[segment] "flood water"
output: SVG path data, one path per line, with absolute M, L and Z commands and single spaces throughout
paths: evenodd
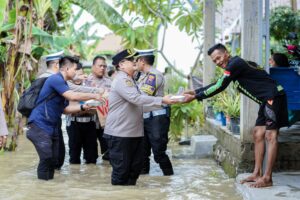
M 137 200 L 141 199 L 150 200 L 183 200 L 187 199 L 198 200 L 210 199 L 239 200 L 243 198 L 236 192 L 234 184 L 235 180 L 227 177 L 219 166 L 218 167 L 213 159 L 187 159 L 189 158 L 177 159 L 173 158 L 172 161 L 174 167 L 175 175 L 168 177 L 163 177 L 158 165 L 152 161 L 150 175 L 143 175 L 139 178 L 136 186 L 111 186 L 110 179 L 111 168 L 109 163 L 100 159 L 96 165 L 69 165 L 67 153 L 65 163 L 61 170 L 55 172 L 54 180 L 48 181 L 42 181 L 37 179 L 36 174 L 36 169 L 38 162 L 38 156 L 31 142 L 26 139 L 25 135 L 20 135 L 18 141 L 18 147 L 16 152 L 6 152 L 0 156 L 0 200 L 35 200 L 45 199 L 49 200 L 68 199 L 76 200 L 95 199 L 102 199 L 117 200 L 122 199 Z M 176 149 L 181 148 L 176 145 L 171 145 L 171 149 Z M 65 143 L 67 143 L 67 136 L 65 136 Z

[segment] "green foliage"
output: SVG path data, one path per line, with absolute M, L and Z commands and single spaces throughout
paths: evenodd
M 175 25 L 177 25 L 180 31 L 185 31 L 188 35 L 192 35 L 195 37 L 199 37 L 199 33 L 203 30 L 201 29 L 203 17 L 203 3 L 198 2 L 194 2 L 194 9 L 191 9 L 191 10 L 183 6 L 183 4 L 181 4 L 181 7 L 179 12 L 175 17 L 175 21 L 176 19 Z
M 172 105 L 171 110 L 171 117 L 170 134 L 172 139 L 177 140 L 179 139 L 183 132 L 183 130 L 187 124 L 192 125 L 198 125 L 203 124 L 204 121 L 203 104 L 196 101 L 194 101 L 188 104 L 178 104 Z
M 1 12 L 0 19 L 0 30 L 1 32 L 1 28 L 4 21 L 4 17 L 6 12 L 6 8 L 8 1 L 9 0 L 0 0 L 0 14 Z
M 239 118 L 240 116 L 240 94 L 238 93 L 234 94 L 236 95 L 229 94 L 225 92 L 223 92 L 217 97 L 219 97 L 218 99 L 221 103 L 223 106 L 223 112 L 231 117 L 235 118 Z
M 60 1 L 58 9 L 56 13 L 57 20 L 60 22 L 61 21 L 68 22 L 71 16 L 72 12 L 71 5 L 72 1 L 70 0 L 62 0 L 64 1 Z M 57 4 L 57 2 L 54 3 Z M 56 9 L 56 7 L 53 8 Z
M 6 61 L 7 50 L 6 46 L 4 46 L 0 45 L 0 64 L 7 62 Z
M 61 2 L 59 1 L 61 0 L 51 0 L 51 4 L 53 4 L 51 6 L 52 10 L 56 13 L 58 10 Z
M 172 74 L 167 74 L 165 77 L 165 93 L 170 94 L 176 94 L 180 86 L 181 87 L 186 88 L 187 86 L 187 82 L 182 78 L 177 75 L 170 73 Z
M 270 35 L 279 41 L 284 40 L 287 36 L 289 32 L 299 32 L 300 22 L 300 11 L 298 10 L 297 12 L 293 12 L 290 7 L 278 7 L 271 11 L 270 20 Z
M 38 42 L 37 44 L 34 44 L 32 49 L 33 53 L 38 55 L 40 54 L 36 51 L 43 52 L 48 52 L 65 49 L 69 47 L 74 41 L 73 42 L 72 38 L 62 36 L 58 36 L 52 35 L 34 26 L 32 29 L 32 34 Z
M 171 3 L 172 2 L 165 0 L 155 0 L 157 1 L 149 0 L 117 0 L 115 4 L 119 7 L 122 7 L 122 14 L 128 13 L 130 16 L 133 12 L 134 13 L 140 16 L 144 23 L 146 23 L 150 24 L 150 23 L 154 24 L 158 21 L 159 21 L 165 24 L 166 23 L 170 22 L 171 18 L 170 19 L 172 8 L 177 7 L 178 7 L 176 0 Z
M 204 122 L 203 104 L 196 101 L 194 101 L 188 104 L 176 104 L 171 106 L 171 117 L 170 134 L 172 139 L 177 140 L 179 139 L 182 134 L 184 129 L 187 125 L 198 126 L 202 125 Z M 176 94 L 180 86 L 181 87 L 187 88 L 187 84 L 185 80 L 177 75 L 170 73 L 166 77 L 165 91 L 169 91 L 167 92 L 171 94 Z
M 47 11 L 51 6 L 52 4 L 51 5 L 51 0 L 33 0 L 33 5 L 34 3 L 35 10 L 38 16 L 38 18 L 43 18 L 45 15 Z

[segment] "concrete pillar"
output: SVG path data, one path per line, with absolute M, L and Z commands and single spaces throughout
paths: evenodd
M 242 58 L 256 62 L 261 65 L 262 61 L 262 4 L 262 0 L 241 0 L 242 3 L 241 8 L 241 23 L 242 27 L 241 34 L 241 50 L 242 50 L 241 54 Z M 257 116 L 258 108 L 258 104 L 251 100 L 246 96 L 242 95 L 241 102 L 241 122 L 240 126 L 241 130 L 241 142 L 252 142 L 252 136 L 251 131 L 255 124 Z
M 204 85 L 207 85 L 211 83 L 211 81 L 215 74 L 215 66 L 208 55 L 207 54 L 208 49 L 214 45 L 215 43 L 215 0 L 204 0 L 204 9 L 203 13 L 204 19 L 204 51 L 203 72 L 203 79 Z
M 291 7 L 294 12 L 297 12 L 297 0 L 290 0 L 291 4 Z

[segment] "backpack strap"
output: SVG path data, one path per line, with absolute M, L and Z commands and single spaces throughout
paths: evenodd
M 35 108 L 45 102 L 51 99 L 56 96 L 56 92 L 51 93 L 48 97 L 47 95 L 47 98 L 46 98 L 35 106 Z

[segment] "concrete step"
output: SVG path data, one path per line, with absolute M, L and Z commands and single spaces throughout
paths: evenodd
M 240 184 L 240 181 L 250 175 L 251 174 L 239 174 L 236 179 L 236 187 L 238 191 L 242 195 L 244 200 L 280 200 L 284 199 L 291 200 L 299 200 L 300 198 L 300 172 L 284 172 L 280 173 L 273 173 L 273 185 L 272 187 L 262 188 L 253 188 L 249 187 L 249 184 Z
M 204 158 L 211 157 L 213 154 L 213 145 L 215 145 L 217 141 L 217 139 L 215 136 L 211 135 L 197 135 L 191 137 L 191 153 L 199 158 Z

